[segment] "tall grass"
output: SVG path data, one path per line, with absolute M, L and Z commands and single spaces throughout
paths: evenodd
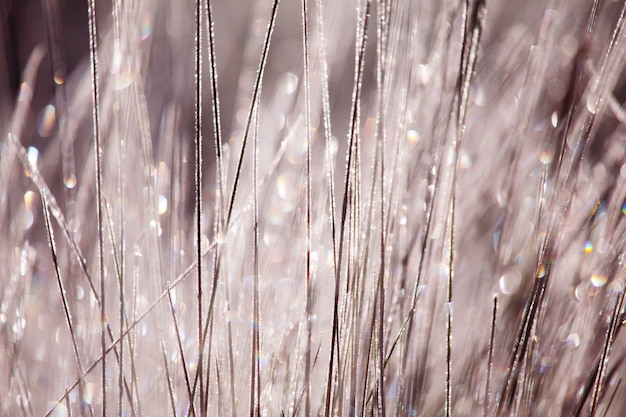
M 626 72 L 626 3 L 621 0 L 586 1 L 320 0 L 282 1 L 44 0 L 8 3 L 1 11 L 2 35 L 0 123 L 0 414 L 8 416 L 244 416 L 621 416 L 626 403 L 623 384 L 626 221 Z M 32 47 L 20 33 L 39 33 L 42 42 Z M 19 22 L 26 9 L 34 21 Z M 67 21 L 71 9 L 81 18 Z

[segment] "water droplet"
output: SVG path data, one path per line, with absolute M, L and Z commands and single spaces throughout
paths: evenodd
M 411 129 L 407 131 L 406 139 L 408 143 L 417 143 L 419 142 L 421 138 L 419 134 L 416 130 L 412 129 Z
M 574 295 L 578 302 L 582 300 L 584 295 L 585 295 L 585 291 L 584 284 L 580 284 L 575 288 Z
M 591 278 L 591 282 L 594 287 L 598 288 L 603 286 L 607 283 L 608 279 L 608 277 L 604 275 L 596 274 L 592 274 Z
M 12 328 L 13 334 L 13 340 L 16 341 L 20 340 L 23 335 L 25 326 L 25 321 L 23 318 L 19 318 L 13 323 Z
M 73 174 L 67 174 L 64 178 L 64 184 L 66 188 L 71 189 L 72 189 L 76 186 L 77 182 L 76 176 Z
M 56 118 L 56 110 L 53 105 L 49 104 L 44 108 L 40 114 L 39 119 L 37 125 L 37 130 L 40 136 L 46 138 L 50 136 L 53 132 L 55 126 Z
M 298 76 L 290 72 L 287 72 L 282 74 L 279 78 L 277 82 L 278 89 L 285 94 L 293 94 L 296 90 L 299 81 Z
M 545 277 L 546 271 L 546 269 L 545 264 L 541 263 L 538 267 L 536 276 L 537 278 L 541 278 Z
M 333 137 L 330 138 L 329 143 L 329 151 L 331 158 L 335 156 L 337 152 L 339 147 L 337 138 L 333 136 Z
M 64 343 L 63 336 L 62 331 L 63 333 L 63 328 L 62 328 L 59 326 L 58 326 L 55 331 L 55 343 L 56 341 L 57 345 L 61 345 Z
M 493 246 L 495 251 L 498 251 L 498 248 L 502 231 L 502 225 L 504 220 L 504 216 L 500 215 L 496 221 L 494 234 L 493 235 Z
M 551 144 L 544 144 L 540 152 L 539 156 L 539 160 L 542 164 L 546 165 L 550 164 L 553 160 L 554 159 L 555 151 L 554 146 Z
M 148 38 L 151 34 L 153 30 L 153 26 L 154 22 L 153 15 L 148 11 L 144 11 L 143 15 L 141 19 L 140 30 L 140 38 L 142 41 Z
M 507 271 L 500 277 L 499 284 L 500 289 L 503 294 L 509 295 L 514 294 L 518 290 L 520 286 L 522 281 L 522 277 L 521 273 L 517 268 L 513 267 Z
M 134 68 L 129 59 L 120 48 L 116 48 L 113 57 L 110 71 L 114 76 L 114 81 L 113 86 L 115 90 L 122 90 L 131 85 L 134 80 L 135 72 Z
M 39 152 L 37 148 L 31 146 L 31 147 L 28 148 L 27 153 L 27 158 L 30 164 L 33 168 L 36 168 L 38 163 L 39 156 Z
M 158 198 L 158 204 L 157 202 L 158 208 L 158 215 L 162 215 L 166 213 L 168 209 L 168 198 L 162 195 L 159 195 Z
M 278 131 L 284 128 L 286 121 L 286 117 L 284 113 L 279 111 L 279 112 L 276 113 L 275 116 L 277 120 L 276 122 L 276 126 L 275 126 Z
M 439 269 L 440 277 L 444 279 L 448 279 L 450 275 L 450 270 L 449 266 L 443 263 L 442 262 L 439 266 Z
M 27 256 L 27 252 L 28 251 L 24 250 L 21 252 L 20 261 L 20 274 L 21 276 L 25 276 L 27 272 L 29 264 L 29 261 Z
M 161 223 L 156 220 L 152 220 L 149 222 L 149 226 L 151 230 L 156 231 L 157 235 L 157 236 L 161 236 L 162 232 L 162 229 L 160 224 Z
M 157 174 L 159 183 L 163 184 L 168 182 L 170 177 L 170 173 L 168 165 L 164 162 L 160 161 L 157 166 L 156 173 Z
M 419 80 L 422 85 L 427 84 L 430 80 L 430 79 L 432 72 L 429 66 L 427 65 L 421 64 L 417 66 L 417 71 Z
M 76 299 L 78 300 L 82 300 L 84 297 L 85 293 L 83 287 L 79 285 L 77 285 L 76 288 Z
M 551 125 L 555 128 L 557 127 L 558 123 L 558 116 L 557 111 L 554 111 L 551 116 Z
M 571 344 L 574 348 L 578 348 L 580 345 L 580 336 L 577 334 L 579 333 L 572 333 L 566 337 L 568 338 L 566 339 L 567 343 Z
M 226 243 L 226 235 L 223 233 L 220 232 L 215 235 L 215 240 L 216 244 L 221 245 L 225 243 Z
M 133 69 L 127 66 L 125 69 L 116 74 L 114 86 L 115 90 L 122 90 L 126 88 L 131 85 L 134 80 L 135 73 Z
M 65 77 L 63 72 L 59 70 L 60 71 L 56 71 L 53 77 L 53 80 L 55 83 L 56 84 L 60 86 L 60 85 L 64 84 L 65 80 Z
M 32 211 L 27 209 L 26 208 L 23 212 L 23 229 L 26 230 L 30 228 L 33 225 L 34 221 L 34 216 Z
M 29 210 L 32 209 L 34 200 L 35 201 L 36 196 L 38 195 L 32 191 L 27 191 L 24 195 L 24 203 L 25 207 Z
M 427 288 L 426 284 L 420 284 L 418 288 L 417 295 L 420 296 L 424 295 L 426 292 Z
M 28 96 L 32 94 L 32 90 L 29 85 L 25 82 L 20 83 L 20 89 L 18 95 L 18 101 L 22 102 L 26 100 L 27 100 Z
M 27 392 L 26 396 L 20 394 L 16 395 L 15 399 L 18 406 L 22 408 L 23 409 L 27 409 L 29 406 L 30 399 L 31 395 L 30 392 Z
M 459 162 L 459 169 L 462 170 L 466 170 L 472 167 L 473 165 L 472 160 L 468 154 L 468 153 L 463 150 L 461 150 Z
M 431 198 L 434 196 L 435 189 L 435 185 L 433 184 L 429 184 L 427 187 L 427 189 L 428 197 Z
M 493 235 L 493 246 L 495 251 L 497 252 L 501 235 L 501 229 L 499 229 L 495 231 Z
M 280 175 L 276 181 L 276 187 L 279 197 L 285 200 L 291 200 L 295 199 L 297 191 L 294 182 L 286 175 Z
M 596 96 L 595 94 L 590 94 L 587 99 L 586 102 L 586 106 L 588 111 L 592 114 L 596 114 L 598 110 L 599 104 L 599 100 Z
M 314 267 L 316 266 L 319 260 L 319 255 L 317 251 L 312 251 L 310 257 L 313 268 Z

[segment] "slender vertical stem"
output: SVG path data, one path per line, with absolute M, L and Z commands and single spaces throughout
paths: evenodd
M 203 313 L 202 304 L 203 291 L 202 278 L 202 170 L 203 166 L 202 159 L 202 27 L 201 23 L 202 17 L 202 0 L 196 0 L 195 21 L 196 26 L 195 38 L 194 71 L 195 93 L 195 103 L 194 122 L 195 134 L 194 138 L 195 154 L 195 203 L 196 251 L 197 277 L 198 341 L 198 371 L 200 399 L 200 414 L 202 417 L 206 416 L 206 398 L 204 398 L 204 365 L 203 360 L 204 344 L 202 320 Z
M 253 206 L 253 240 L 254 274 L 252 332 L 251 367 L 250 402 L 250 417 L 260 417 L 260 356 L 261 352 L 260 347 L 260 324 L 259 275 L 259 242 L 258 193 L 258 116 L 259 109 L 258 105 L 254 111 L 255 125 L 253 136 Z
M 493 359 L 495 340 L 495 336 L 497 316 L 498 304 L 498 299 L 497 295 L 494 295 L 493 300 L 492 317 L 490 334 L 489 345 L 488 361 L 487 366 L 487 373 L 485 389 L 483 414 L 481 415 L 484 417 L 488 414 L 490 402 L 490 387 L 492 375 L 493 365 Z
M 310 85 L 309 52 L 308 4 L 308 0 L 302 0 L 303 49 L 304 85 L 304 97 L 305 127 L 307 148 L 306 155 L 306 261 L 305 284 L 306 282 L 305 332 L 305 367 L 304 371 L 305 411 L 305 416 L 311 416 L 311 408 L 310 399 L 311 389 L 310 385 L 311 359 L 310 351 L 311 337 L 311 311 L 312 307 L 311 270 L 311 252 L 312 248 L 311 235 L 311 154 Z
M 106 366 L 106 331 L 107 327 L 106 318 L 106 304 L 104 263 L 104 230 L 102 214 L 102 154 L 99 124 L 99 104 L 100 100 L 99 96 L 98 75 L 97 38 L 96 0 L 89 0 L 88 6 L 89 24 L 90 66 L 91 70 L 92 100 L 93 111 L 92 112 L 95 159 L 96 169 L 96 195 L 97 199 L 96 208 L 98 235 L 98 250 L 100 281 L 100 303 L 101 337 L 102 371 L 101 375 L 102 405 L 102 417 L 106 416 L 107 385 Z

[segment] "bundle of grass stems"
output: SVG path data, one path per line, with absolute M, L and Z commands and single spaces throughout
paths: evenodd
M 621 416 L 626 405 L 624 360 L 626 212 L 626 3 L 622 0 L 195 0 L 25 0 L 3 2 L 0 12 L 0 416 L 48 416 Z

